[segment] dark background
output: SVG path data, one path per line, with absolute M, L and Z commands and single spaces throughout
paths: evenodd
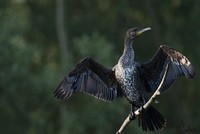
M 140 27 L 151 27 L 152 31 L 147 32 L 137 39 L 134 43 L 134 48 L 137 61 L 146 61 L 150 59 L 158 49 L 159 45 L 166 44 L 178 50 L 188 57 L 193 64 L 197 72 L 197 77 L 193 80 L 189 80 L 185 78 L 180 78 L 168 92 L 158 97 L 160 103 L 155 105 L 165 116 L 168 122 L 166 128 L 162 131 L 155 132 L 165 134 L 196 133 L 200 132 L 200 110 L 199 101 L 200 95 L 198 69 L 200 66 L 200 26 L 200 4 L 199 0 L 149 0 L 145 2 L 133 0 L 74 0 L 6 0 L 0 0 L 0 104 L 0 134 L 7 134 L 85 134 L 112 134 L 116 132 L 130 111 L 130 107 L 125 98 L 116 99 L 111 103 L 106 103 L 84 94 L 76 94 L 64 103 L 57 100 L 53 97 L 53 92 L 63 78 L 72 67 L 84 57 L 89 56 L 107 67 L 111 67 L 115 65 L 123 50 L 124 35 L 127 29 L 137 26 Z M 133 121 L 126 130 L 126 133 L 142 133 L 141 128 L 138 128 L 137 121 Z

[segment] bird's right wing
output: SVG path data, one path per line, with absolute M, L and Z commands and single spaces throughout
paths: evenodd
M 70 97 L 73 93 L 82 92 L 88 94 L 105 101 L 112 101 L 113 99 L 118 97 L 122 95 L 122 93 L 119 85 L 115 78 L 114 72 L 112 69 L 108 69 L 104 67 L 90 58 L 85 58 L 79 63 L 78 63 L 74 69 L 70 71 L 54 92 L 55 97 L 56 97 L 61 100 L 65 100 Z
M 154 92 L 157 88 L 160 83 L 164 73 L 166 65 L 168 64 L 169 65 L 169 69 L 165 80 L 161 89 L 161 92 L 163 92 L 167 90 L 175 81 L 178 77 L 182 76 L 186 76 L 188 78 L 192 78 L 196 75 L 195 74 L 193 67 L 191 63 L 184 55 L 172 48 L 169 48 L 169 47 L 165 45 L 161 45 L 157 52 L 154 56 L 149 62 L 145 63 L 141 63 L 139 68 L 141 76 L 144 83 L 144 84 L 149 91 Z

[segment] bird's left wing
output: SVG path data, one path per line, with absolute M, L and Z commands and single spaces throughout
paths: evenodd
M 166 65 L 168 64 L 169 65 L 169 69 L 165 80 L 161 89 L 161 92 L 163 92 L 167 90 L 175 81 L 178 77 L 182 76 L 186 76 L 188 78 L 192 78 L 196 75 L 195 74 L 193 67 L 191 63 L 184 55 L 172 48 L 169 48 L 169 47 L 165 45 L 161 45 L 157 52 L 154 56 L 149 62 L 145 63 L 141 63 L 139 68 L 140 72 L 140 76 L 143 81 L 143 83 L 149 91 L 154 92 L 157 88 L 160 83 L 164 73 Z
M 105 101 L 112 101 L 113 99 L 118 97 L 122 95 L 119 85 L 115 78 L 114 72 L 112 69 L 108 69 L 104 67 L 90 58 L 86 58 L 81 61 L 81 62 L 77 64 L 75 68 L 70 71 L 54 92 L 55 97 L 56 97 L 61 100 L 65 100 L 70 97 L 73 93 L 82 92 L 88 94 Z

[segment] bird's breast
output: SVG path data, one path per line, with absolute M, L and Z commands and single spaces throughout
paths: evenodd
M 124 94 L 128 100 L 132 102 L 136 102 L 139 98 L 139 92 L 136 86 L 137 81 L 136 74 L 137 74 L 136 72 L 136 68 L 135 66 L 127 67 L 118 66 L 116 69 L 115 74 L 117 79 L 120 84 Z

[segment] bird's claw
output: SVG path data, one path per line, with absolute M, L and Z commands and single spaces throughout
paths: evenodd
M 135 113 L 133 112 L 131 112 L 129 116 L 130 120 L 134 120 L 136 117 Z
M 139 113 L 145 112 L 143 111 L 145 110 L 143 106 L 141 106 L 139 110 Z

